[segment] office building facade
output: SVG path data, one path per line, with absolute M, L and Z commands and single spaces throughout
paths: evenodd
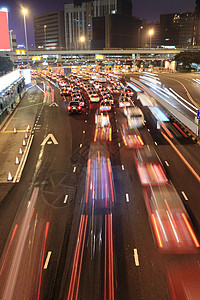
M 132 16 L 132 0 L 93 0 L 83 1 L 75 0 L 74 3 L 65 4 L 64 7 L 65 31 L 65 37 L 66 49 L 91 49 L 92 33 L 93 30 L 92 25 L 92 18 L 103 17 L 110 15 L 123 15 Z M 85 40 L 80 41 L 83 36 Z
M 183 13 L 177 14 L 179 13 L 171 14 L 164 14 L 160 15 L 160 41 L 161 45 L 170 46 L 183 47 L 187 47 L 191 45 L 192 45 L 195 15 L 192 11 L 187 13 Z
M 34 27 L 35 46 L 36 48 L 49 49 L 64 49 L 65 47 L 64 25 L 64 12 L 60 10 L 59 10 L 33 17 Z

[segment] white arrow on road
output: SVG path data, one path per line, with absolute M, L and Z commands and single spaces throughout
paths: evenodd
M 48 106 L 50 107 L 54 106 L 58 107 L 58 104 L 55 102 L 52 103 Z
M 41 144 L 41 146 L 43 146 L 47 143 L 48 144 L 53 144 L 51 143 L 55 144 L 59 144 L 58 143 L 53 134 L 48 134 L 46 138 L 45 138 Z

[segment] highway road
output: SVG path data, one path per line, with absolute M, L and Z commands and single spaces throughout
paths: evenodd
M 170 299 L 167 276 L 175 264 L 177 270 L 183 266 L 189 271 L 192 265 L 199 266 L 200 257 L 198 248 L 186 248 L 179 254 L 172 251 L 166 253 L 160 248 L 149 216 L 144 197 L 144 188 L 141 183 L 135 160 L 137 149 L 126 147 L 121 134 L 122 124 L 126 124 L 126 118 L 122 110 L 118 105 L 118 96 L 114 96 L 115 104 L 110 116 L 112 128 L 112 142 L 95 142 L 95 112 L 100 104 L 90 104 L 85 92 L 84 94 L 86 105 L 81 115 L 67 115 L 67 99 L 61 98 L 58 87 L 37 76 L 37 83 L 40 88 L 48 90 L 46 101 L 43 93 L 40 94 L 40 104 L 34 114 L 34 120 L 31 132 L 33 139 L 29 154 L 19 183 L 15 183 L 7 195 L 0 203 L 0 247 L 1 251 L 0 270 L 0 299 L 7 299 L 113 299 Z M 157 124 L 148 107 L 142 106 L 139 100 L 134 100 L 144 113 L 145 127 L 139 130 L 143 143 L 156 150 L 166 173 L 169 187 L 176 190 L 190 218 L 194 234 L 199 242 L 200 214 L 199 198 L 200 168 L 200 148 L 186 135 L 175 126 L 172 121 L 164 127 L 157 129 Z M 185 90 L 178 80 L 185 86 L 196 103 L 200 105 L 198 97 L 198 82 L 193 82 L 190 75 L 184 76 L 175 74 L 163 75 L 158 76 L 167 87 L 171 87 L 183 97 L 186 97 Z M 50 96 L 52 88 L 54 92 L 54 103 Z M 39 93 L 35 87 L 35 93 Z
M 139 74 L 130 74 L 131 77 L 137 79 L 143 83 L 158 95 L 162 97 L 165 101 L 169 103 L 179 111 L 181 112 L 190 119 L 194 121 L 196 114 L 197 116 L 197 111 L 200 107 L 199 93 L 200 75 L 197 73 L 163 73 L 159 74 L 155 73 L 144 72 Z

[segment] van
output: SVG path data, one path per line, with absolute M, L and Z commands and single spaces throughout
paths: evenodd
M 126 107 L 126 114 L 129 128 L 141 128 L 143 127 L 145 123 L 144 122 L 144 116 L 141 109 L 138 107 L 136 106 Z

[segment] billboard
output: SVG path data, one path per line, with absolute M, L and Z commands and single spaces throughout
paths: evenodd
M 0 50 L 11 50 L 10 43 L 9 29 L 8 24 L 8 19 L 7 12 L 5 11 L 0 11 Z

